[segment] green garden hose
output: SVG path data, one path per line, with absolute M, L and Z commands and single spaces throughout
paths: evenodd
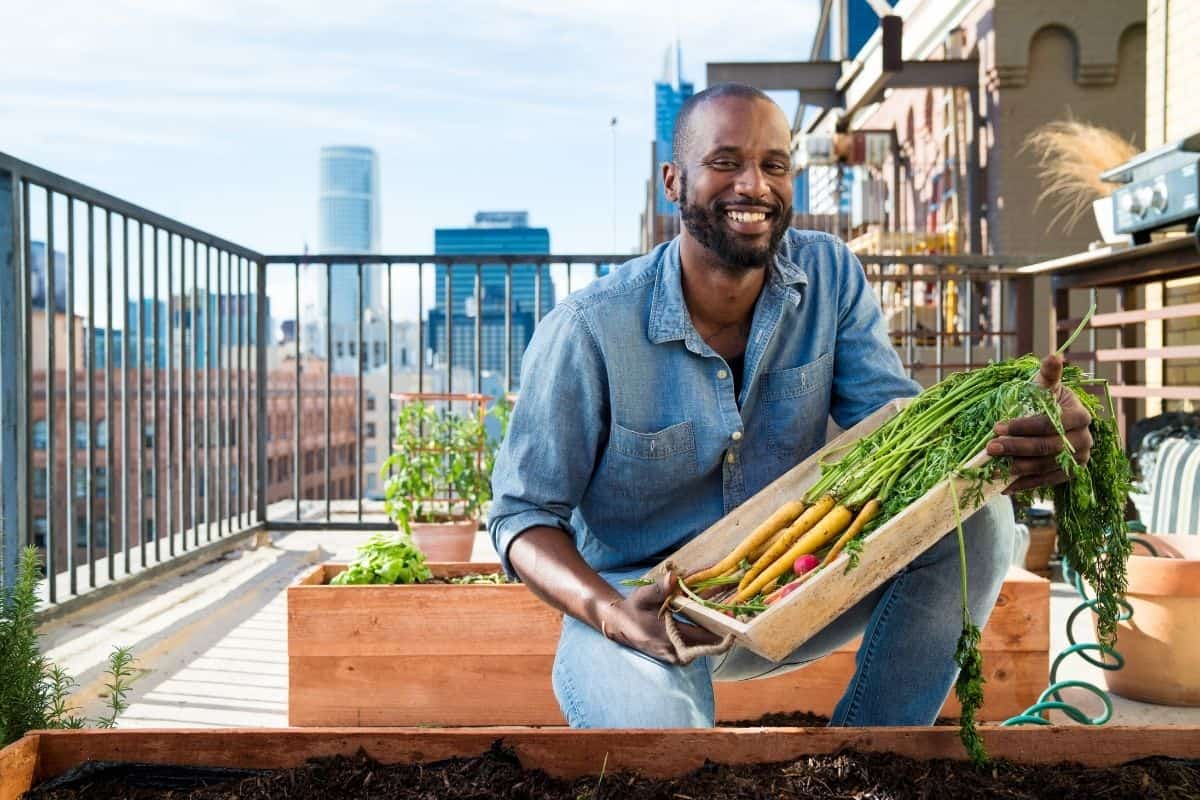
M 1069 646 L 1060 652 L 1051 665 L 1049 686 L 1041 694 L 1036 703 L 1022 713 L 1004 721 L 1001 726 L 1034 725 L 1050 725 L 1049 712 L 1055 710 L 1060 711 L 1078 724 L 1098 726 L 1107 723 L 1113 715 L 1112 701 L 1107 691 L 1089 682 L 1076 680 L 1059 681 L 1057 677 L 1058 668 L 1064 660 L 1075 654 L 1094 666 L 1107 671 L 1119 670 L 1125 665 L 1125 659 L 1117 650 L 1096 642 L 1076 642 L 1073 627 L 1079 615 L 1094 608 L 1097 602 L 1096 598 L 1089 598 L 1082 577 L 1071 568 L 1064 558 L 1062 566 L 1065 581 L 1073 584 L 1083 601 L 1069 614 L 1066 624 Z M 1092 719 L 1076 706 L 1062 700 L 1061 691 L 1068 688 L 1080 688 L 1092 693 L 1103 702 L 1104 710 L 1102 714 Z M 1117 619 L 1124 621 L 1132 618 L 1133 608 L 1123 599 L 1119 601 L 1123 611 Z M 1157 551 L 1146 539 L 1135 536 L 1131 539 L 1157 557 Z M 1099 660 L 1090 653 L 1099 653 L 1105 660 Z

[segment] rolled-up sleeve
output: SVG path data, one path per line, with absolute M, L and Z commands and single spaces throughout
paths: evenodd
M 921 389 L 919 384 L 907 377 L 897 352 L 891 343 L 886 320 L 876 295 L 871 289 L 862 266 L 852 251 L 842 243 L 838 243 L 839 273 L 842 277 L 839 299 L 834 381 L 831 415 L 841 428 L 849 428 L 891 400 L 918 394 Z
M 489 510 L 488 531 L 506 573 L 514 574 L 508 558 L 509 547 L 520 534 L 534 526 L 556 527 L 574 536 L 570 517 L 587 489 L 608 429 L 607 384 L 604 363 L 597 340 L 578 310 L 568 301 L 557 306 L 537 327 L 522 360 L 520 389 L 507 434 L 499 450 L 492 477 L 493 499 Z

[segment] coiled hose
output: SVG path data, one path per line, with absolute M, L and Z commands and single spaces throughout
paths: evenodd
M 1059 666 L 1069 657 L 1076 654 L 1094 666 L 1107 671 L 1120 670 L 1126 661 L 1119 651 L 1097 642 L 1076 642 L 1073 627 L 1079 615 L 1094 608 L 1098 601 L 1094 598 L 1089 598 L 1082 578 L 1063 558 L 1062 565 L 1064 579 L 1074 585 L 1082 601 L 1068 616 L 1066 626 L 1069 645 L 1058 654 L 1051 665 L 1049 686 L 1041 694 L 1036 703 L 1020 714 L 1004 721 L 1001 726 L 1034 725 L 1050 725 L 1049 712 L 1055 710 L 1060 711 L 1079 724 L 1097 726 L 1107 723 L 1113 715 L 1112 701 L 1107 691 L 1087 681 L 1075 680 L 1059 681 L 1057 675 Z M 1103 713 L 1096 717 L 1090 717 L 1080 709 L 1062 698 L 1061 691 L 1068 688 L 1084 689 L 1099 698 L 1105 707 Z M 1132 541 L 1157 556 L 1158 552 L 1148 540 L 1137 536 L 1131 536 Z M 1133 608 L 1123 599 L 1119 602 L 1123 610 L 1118 619 L 1124 621 L 1132 618 Z M 1092 653 L 1099 653 L 1104 660 L 1099 660 Z

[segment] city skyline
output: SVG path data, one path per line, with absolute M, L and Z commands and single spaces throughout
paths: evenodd
M 755 11 L 784 24 L 750 27 L 731 41 L 716 2 L 695 2 L 682 12 L 676 3 L 586 0 L 569 4 L 515 0 L 501 4 L 467 1 L 451 15 L 435 3 L 418 0 L 398 9 L 382 5 L 338 7 L 302 0 L 282 16 L 226 0 L 215 0 L 200 11 L 168 3 L 142 7 L 118 4 L 103 16 L 89 13 L 89 6 L 0 10 L 0 22 L 10 34 L 9 56 L 0 67 L 0 150 L 262 252 L 295 253 L 318 246 L 317 173 L 311 167 L 321 146 L 348 141 L 373 147 L 386 169 L 379 191 L 383 210 L 381 250 L 394 253 L 430 253 L 434 231 L 481 208 L 525 207 L 554 232 L 560 253 L 606 252 L 612 249 L 613 115 L 621 119 L 616 134 L 617 250 L 628 253 L 637 247 L 648 143 L 654 139 L 652 80 L 660 74 L 663 46 L 678 38 L 685 44 L 684 72 L 701 84 L 706 61 L 792 59 L 805 56 L 817 18 L 817 3 L 767 0 Z M 44 43 L 63 43 L 49 64 L 38 56 Z M 780 94 L 786 112 L 795 108 L 794 92 Z

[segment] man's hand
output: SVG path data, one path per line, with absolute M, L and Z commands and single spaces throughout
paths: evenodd
M 989 456 L 1011 456 L 1014 481 L 1005 489 L 1005 494 L 1052 485 L 1066 481 L 1067 477 L 1056 461 L 1056 457 L 1064 448 L 1062 440 L 1047 416 L 1041 415 L 1000 422 L 995 425 L 994 432 L 997 436 L 986 446 Z M 1088 427 L 1092 419 L 1089 412 L 1071 390 L 1060 384 L 1064 361 L 1060 356 L 1052 354 L 1043 359 L 1038 381 L 1055 396 L 1061 408 L 1061 421 L 1068 440 L 1074 449 L 1074 458 L 1081 465 L 1087 463 L 1093 443 Z
M 601 616 L 601 631 L 610 639 L 671 665 L 681 663 L 667 635 L 663 618 L 659 614 L 676 584 L 677 576 L 669 572 L 663 574 L 655 584 L 639 587 L 623 600 L 613 602 Z M 678 629 L 681 637 L 688 646 L 717 644 L 721 638 L 695 625 L 680 623 Z

